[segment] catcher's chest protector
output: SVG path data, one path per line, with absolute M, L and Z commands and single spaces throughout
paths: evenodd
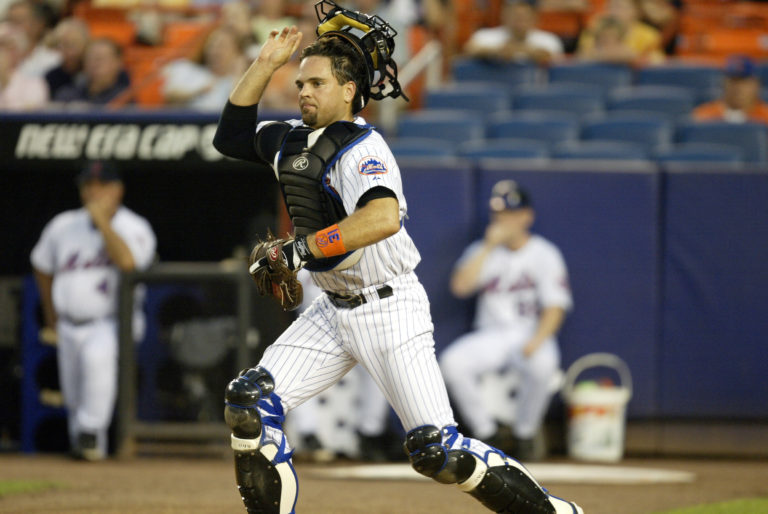
M 296 235 L 307 235 L 332 225 L 347 216 L 340 197 L 330 185 L 328 174 L 333 165 L 348 149 L 371 133 L 372 128 L 361 126 L 351 122 L 339 121 L 328 126 L 308 148 L 308 137 L 315 130 L 307 127 L 293 127 L 281 121 L 264 126 L 257 134 L 254 143 L 256 151 L 262 159 L 271 164 L 279 150 L 280 154 L 277 164 L 278 178 L 289 215 L 293 223 Z M 331 268 L 348 255 L 325 259 L 307 268 L 319 271 Z

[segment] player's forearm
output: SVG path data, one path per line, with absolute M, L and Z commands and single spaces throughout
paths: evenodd
M 393 197 L 373 199 L 338 223 L 338 228 L 345 251 L 350 251 L 374 244 L 398 232 L 400 228 L 399 209 L 399 201 Z M 308 246 L 313 255 L 318 258 L 326 256 L 318 246 L 315 235 L 307 236 Z
M 239 80 L 229 97 L 229 101 L 233 104 L 239 106 L 251 106 L 259 103 L 268 84 L 276 69 L 257 58 Z
M 559 307 L 548 307 L 542 310 L 536 332 L 529 342 L 539 345 L 549 338 L 557 334 L 565 318 L 565 312 L 563 308 Z
M 469 297 L 477 291 L 480 277 L 486 260 L 493 247 L 485 243 L 482 248 L 453 272 L 450 283 L 450 287 L 451 291 L 456 297 L 463 298 Z
M 40 295 L 42 309 L 45 326 L 55 329 L 57 317 L 53 306 L 52 295 L 52 289 L 53 275 L 42 272 L 38 270 L 34 270 L 34 274 Z
M 105 246 L 108 256 L 118 269 L 122 271 L 131 271 L 135 269 L 135 261 L 132 253 L 130 249 L 123 239 L 116 233 L 108 223 L 98 223 L 97 226 L 101 232 L 105 242 Z

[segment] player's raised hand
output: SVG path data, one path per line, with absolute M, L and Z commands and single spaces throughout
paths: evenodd
M 296 26 L 284 27 L 281 31 L 276 30 L 272 30 L 269 36 L 261 49 L 258 60 L 274 69 L 278 68 L 285 64 L 297 50 L 302 38 L 302 33 L 298 31 Z
M 509 231 L 505 225 L 497 221 L 490 223 L 486 229 L 484 237 L 485 243 L 489 246 L 497 246 L 506 242 L 509 238 Z

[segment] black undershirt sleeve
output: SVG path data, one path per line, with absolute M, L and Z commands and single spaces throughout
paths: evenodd
M 261 162 L 254 149 L 254 139 L 256 131 L 257 121 L 258 104 L 250 106 L 238 106 L 227 101 L 220 117 L 213 141 L 214 147 L 223 154 L 229 157 L 251 161 Z
M 357 203 L 357 208 L 361 208 L 370 201 L 375 199 L 391 197 L 396 199 L 397 197 L 395 193 L 390 189 L 386 187 L 382 186 L 377 186 L 370 189 L 363 194 L 360 198 Z

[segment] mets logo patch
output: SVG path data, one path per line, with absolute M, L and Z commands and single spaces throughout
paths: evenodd
M 371 156 L 366 156 L 359 161 L 358 166 L 359 173 L 365 175 L 375 175 L 384 174 L 388 172 L 386 165 L 379 159 L 375 157 Z

